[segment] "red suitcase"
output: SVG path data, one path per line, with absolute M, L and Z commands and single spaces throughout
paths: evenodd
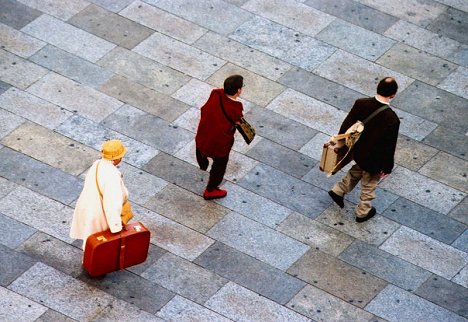
M 103 232 L 96 233 L 88 237 L 86 243 L 83 261 L 83 265 L 90 276 L 95 277 L 126 268 L 135 265 L 139 264 L 145 261 L 147 257 L 150 241 L 150 231 L 140 222 L 125 224 L 124 229 L 118 233 L 112 233 L 108 230 Z

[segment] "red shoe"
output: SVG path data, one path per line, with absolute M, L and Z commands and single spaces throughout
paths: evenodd
M 227 192 L 228 191 L 217 188 L 215 188 L 215 189 L 211 191 L 205 190 L 203 194 L 203 198 L 206 200 L 216 199 L 225 197 L 227 194 Z

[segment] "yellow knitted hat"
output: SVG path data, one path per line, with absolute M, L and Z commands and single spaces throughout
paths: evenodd
M 120 159 L 125 155 L 126 151 L 126 149 L 123 144 L 120 140 L 115 139 L 113 140 L 109 140 L 103 143 L 102 148 L 102 157 L 107 160 L 115 160 Z

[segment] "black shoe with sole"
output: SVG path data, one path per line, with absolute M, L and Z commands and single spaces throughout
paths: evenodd
M 344 208 L 344 197 L 338 195 L 331 190 L 328 193 L 329 195 L 332 199 L 340 208 Z
M 356 222 L 361 223 L 366 221 L 371 218 L 375 216 L 376 212 L 376 210 L 373 206 L 365 217 L 356 217 Z

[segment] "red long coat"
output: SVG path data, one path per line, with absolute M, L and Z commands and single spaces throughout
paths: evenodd
M 240 102 L 232 100 L 225 95 L 223 89 L 214 89 L 211 93 L 209 98 L 205 104 L 201 107 L 201 117 L 195 139 L 197 149 L 206 157 L 218 158 L 228 156 L 234 142 L 234 137 L 235 129 L 225 116 L 220 105 L 220 96 L 221 96 L 225 110 L 232 121 L 237 122 L 243 117 L 243 106 Z

